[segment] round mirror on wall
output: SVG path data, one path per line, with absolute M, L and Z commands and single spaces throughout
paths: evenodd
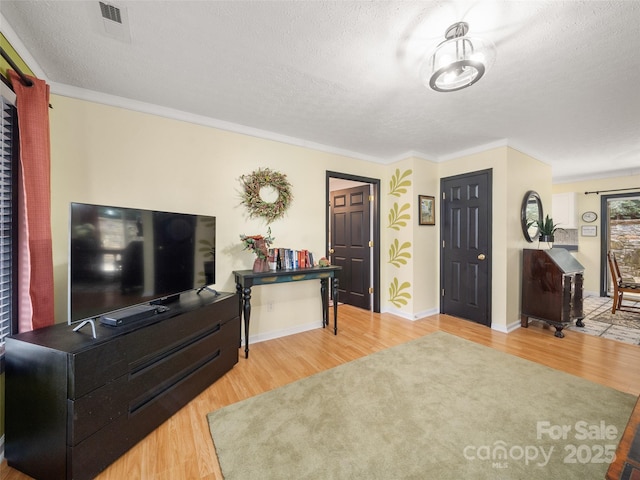
M 537 192 L 530 190 L 525 195 L 522 202 L 521 211 L 521 224 L 523 233 L 526 240 L 531 243 L 538 238 L 540 232 L 539 225 L 543 218 L 543 210 L 541 198 Z

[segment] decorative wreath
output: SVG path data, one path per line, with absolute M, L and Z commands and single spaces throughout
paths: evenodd
M 249 211 L 249 217 L 263 217 L 270 223 L 283 216 L 292 199 L 291 186 L 285 175 L 267 168 L 254 170 L 250 175 L 242 175 L 241 180 L 244 185 L 244 192 L 242 196 L 242 203 L 244 203 Z M 278 197 L 274 203 L 265 202 L 260 196 L 260 190 L 265 187 L 273 187 L 278 193 Z

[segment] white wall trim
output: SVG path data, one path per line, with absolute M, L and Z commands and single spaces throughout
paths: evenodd
M 438 162 L 445 162 L 451 160 L 457 159 L 462 157 L 479 153 L 485 152 L 492 149 L 501 147 L 510 146 L 506 138 L 497 141 L 481 145 L 449 154 L 438 157 Z
M 382 164 L 390 163 L 385 159 L 334 147 L 251 127 L 161 106 L 138 101 L 58 83 L 50 82 L 50 89 L 52 94 L 78 99 L 105 105 L 112 106 L 180 121 L 210 127 L 254 137 L 325 152 L 356 159 Z
M 418 158 L 422 160 L 436 162 L 437 164 L 438 160 L 438 156 L 433 154 L 417 151 L 411 150 L 403 153 L 390 158 L 387 163 L 393 164 L 394 163 L 408 159 L 413 157 Z
M 323 328 L 316 322 L 306 324 L 297 326 L 250 336 L 249 341 L 250 345 L 252 344 L 283 337 L 304 332 L 315 329 Z M 333 329 L 332 319 L 330 317 L 330 324 L 328 328 Z M 243 346 L 244 344 L 244 331 L 243 333 Z M 338 328 L 340 326 L 338 321 Z
M 511 323 L 507 324 L 507 326 L 505 327 L 501 325 L 495 325 L 495 327 L 492 323 L 491 329 L 497 331 L 508 334 L 518 329 L 519 328 L 521 328 L 521 324 L 520 320 L 518 320 Z
M 389 313 L 407 320 L 413 321 L 423 319 L 430 316 L 435 315 L 440 313 L 439 308 L 435 308 L 412 314 L 397 309 L 391 308 L 384 308 L 386 309 L 381 309 L 381 313 Z
M 35 76 L 48 82 L 47 78 L 39 64 L 26 48 L 20 39 L 4 16 L 0 12 L 0 23 L 2 26 L 2 33 L 16 52 L 35 75 Z
M 413 318 L 409 318 L 412 320 L 416 320 L 423 319 L 430 316 L 435 315 L 440 313 L 439 308 L 432 308 L 432 309 L 421 311 L 423 312 L 418 312 L 413 315 Z
M 389 313 L 407 320 L 413 320 L 413 319 L 411 315 L 396 309 L 392 308 L 381 308 L 381 313 Z

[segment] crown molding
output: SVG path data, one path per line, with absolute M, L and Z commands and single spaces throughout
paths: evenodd
M 492 142 L 451 153 L 451 154 L 444 155 L 437 157 L 437 162 L 444 162 L 479 153 L 485 152 L 492 149 L 502 147 L 509 146 L 507 139 L 505 138 Z
M 562 184 L 573 183 L 592 180 L 598 180 L 633 176 L 640 175 L 640 168 L 633 168 L 629 169 L 610 170 L 605 172 L 600 172 L 592 174 L 574 175 L 570 175 L 559 177 L 553 177 L 553 184 Z
M 364 161 L 379 163 L 388 163 L 385 159 L 296 138 L 272 132 L 178 110 L 103 93 L 54 82 L 50 82 L 51 93 L 58 95 L 125 109 L 209 127 L 231 132 L 316 150 Z
M 0 25 L 2 25 L 1 32 L 5 37 L 15 51 L 27 65 L 36 77 L 50 83 L 37 61 L 31 55 L 3 15 L 0 12 Z

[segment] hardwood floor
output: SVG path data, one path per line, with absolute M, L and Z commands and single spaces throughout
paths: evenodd
M 507 335 L 471 322 L 444 315 L 436 315 L 417 321 L 409 321 L 390 314 L 375 314 L 346 305 L 340 307 L 338 336 L 334 336 L 331 329 L 320 329 L 250 345 L 250 359 L 241 358 L 234 368 L 102 473 L 98 480 L 167 480 L 222 479 L 205 414 L 219 408 L 383 349 L 438 331 L 442 331 L 635 395 L 640 395 L 640 347 L 571 331 L 563 339 L 555 338 L 552 329 L 533 321 L 528 329 L 521 328 Z M 0 480 L 22 480 L 31 478 L 7 466 L 5 460 L 0 467 Z M 486 367 L 499 370 L 499 364 Z

